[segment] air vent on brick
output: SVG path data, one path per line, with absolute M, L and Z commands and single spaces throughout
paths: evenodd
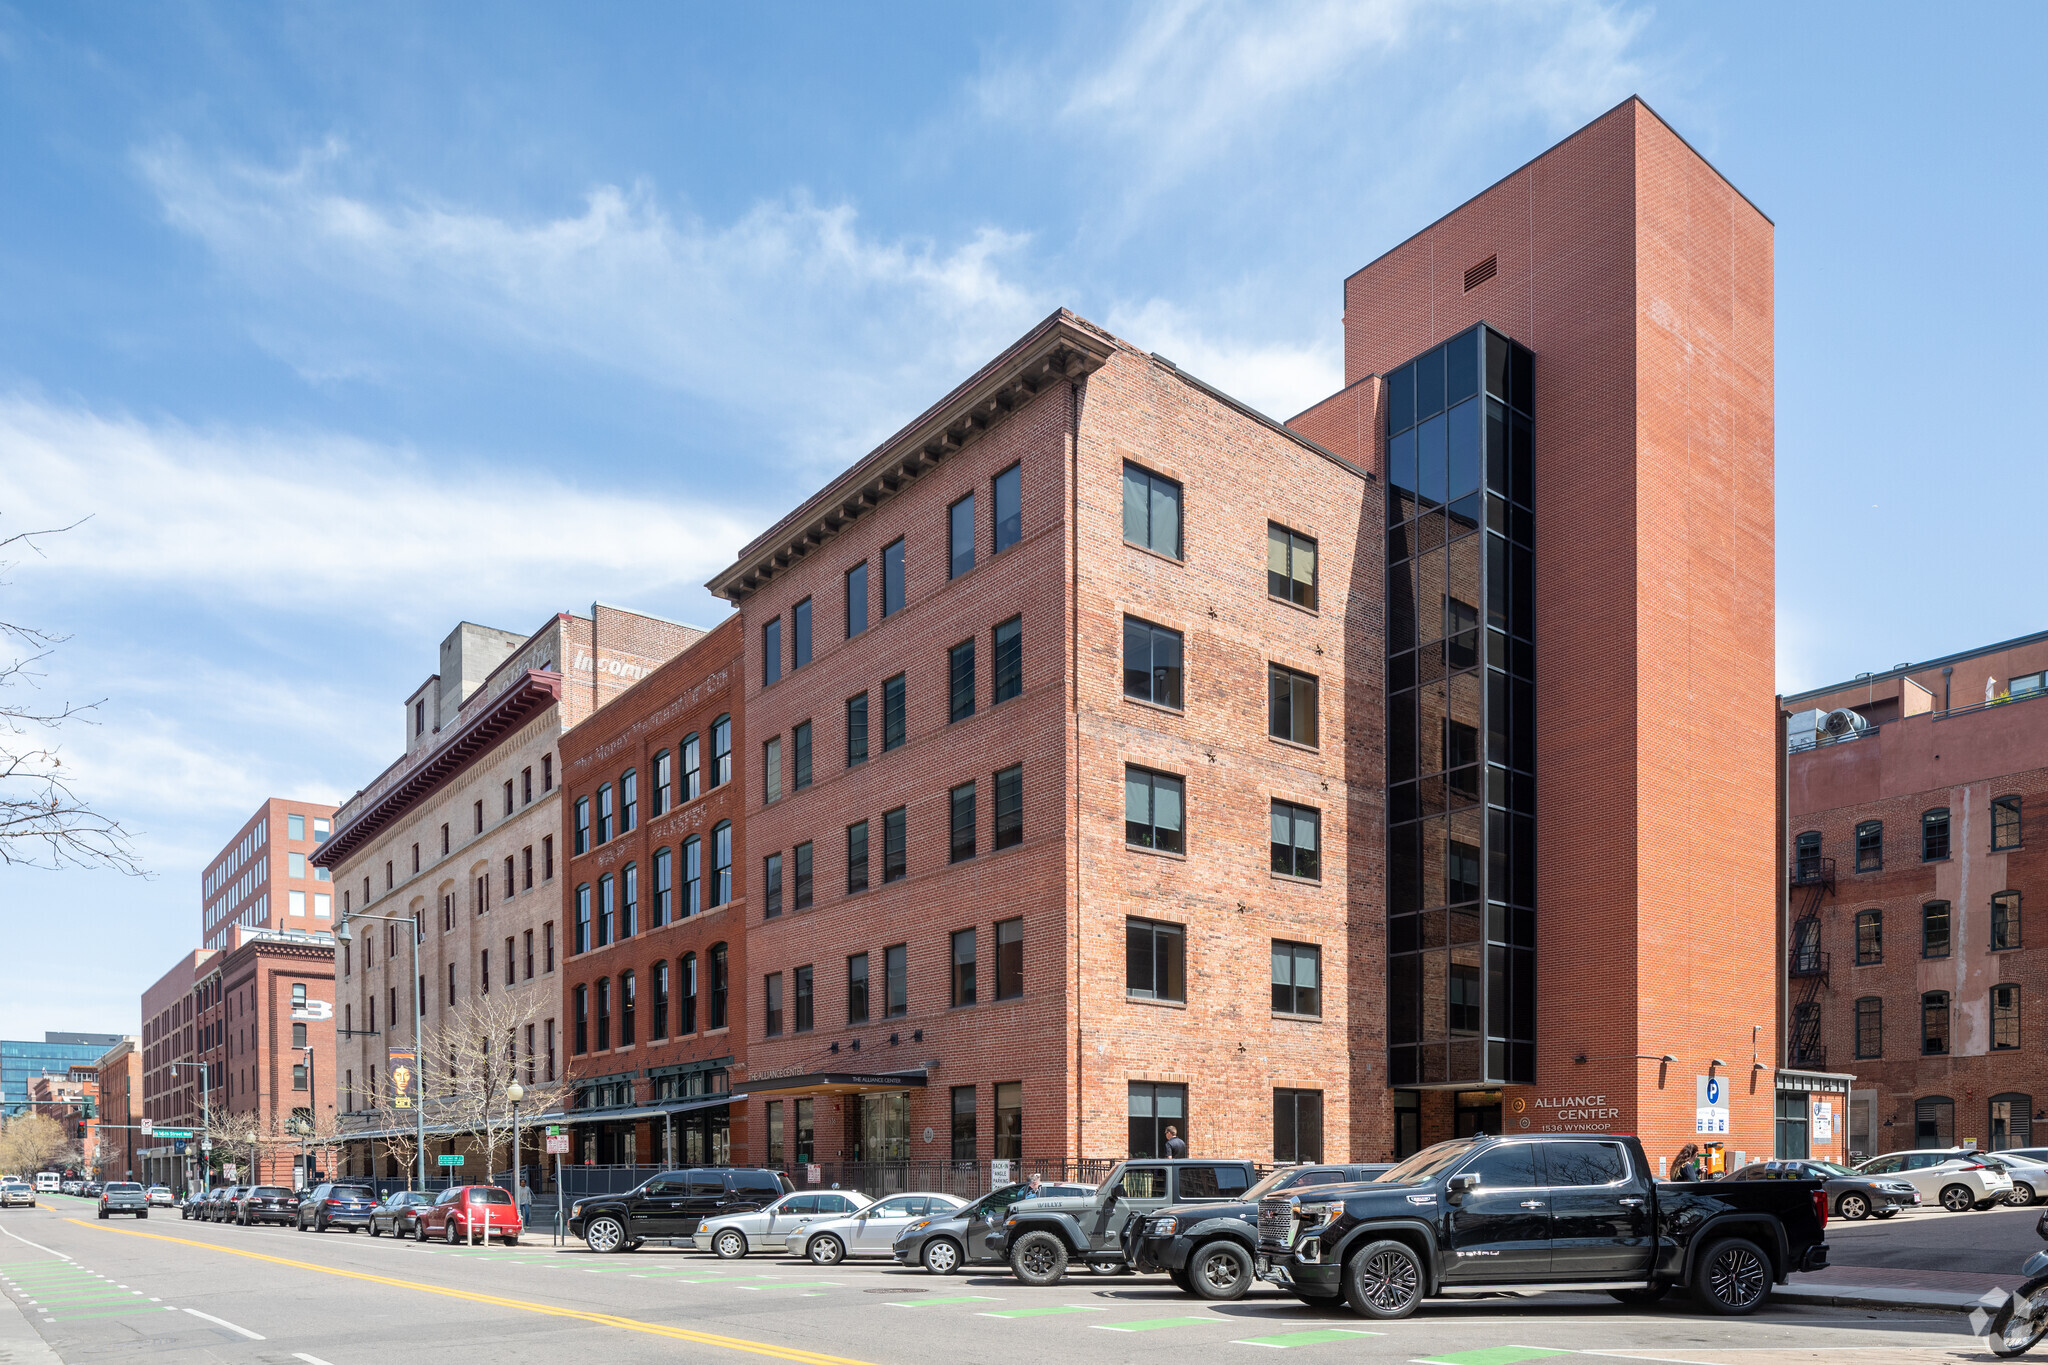
M 1468 292 L 1482 283 L 1495 277 L 1498 272 L 1497 255 L 1489 255 L 1488 257 L 1467 269 L 1464 274 L 1464 290 Z

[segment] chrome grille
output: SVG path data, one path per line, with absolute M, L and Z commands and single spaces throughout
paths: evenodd
M 1284 1247 L 1292 1247 L 1294 1232 L 1294 1222 L 1291 1200 L 1285 1196 L 1267 1198 L 1261 1202 L 1259 1216 L 1259 1239 L 1262 1245 L 1269 1244 Z

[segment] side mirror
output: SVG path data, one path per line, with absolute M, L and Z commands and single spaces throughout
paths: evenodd
M 1481 1187 L 1480 1177 L 1475 1174 L 1467 1173 L 1451 1177 L 1446 1186 L 1447 1197 L 1453 1202 L 1460 1200 L 1467 1192 Z

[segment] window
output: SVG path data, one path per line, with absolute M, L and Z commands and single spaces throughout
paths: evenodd
M 534 941 L 534 933 L 532 929 L 522 931 L 524 979 L 531 980 L 535 974 L 533 945 Z
M 576 888 L 574 932 L 572 952 L 579 955 L 591 949 L 591 921 L 592 903 L 590 886 L 586 883 Z
M 846 700 L 846 763 L 849 768 L 866 761 L 868 757 L 868 695 L 864 692 Z
M 611 983 L 609 977 L 600 977 L 596 983 L 596 1051 L 608 1051 L 611 1046 Z
M 907 1013 L 907 945 L 899 944 L 884 948 L 885 987 L 885 1017 L 898 1017 Z
M 1273 1158 L 1276 1163 L 1320 1163 L 1323 1159 L 1322 1128 L 1323 1096 L 1321 1091 L 1277 1088 L 1274 1092 L 1274 1141 Z
M 994 927 L 996 948 L 995 967 L 995 998 L 999 1000 L 1020 997 L 1023 993 L 1023 920 L 1018 917 L 998 922 Z
M 1858 824 L 1855 831 L 1855 871 L 1860 872 L 1882 870 L 1882 821 L 1865 821 Z
M 425 730 L 425 718 L 424 699 L 419 699 L 414 702 L 414 715 L 415 735 L 423 734 Z
M 995 476 L 992 486 L 994 508 L 993 553 L 998 555 L 1021 538 L 1021 466 L 1014 465 Z
M 847 1024 L 854 1025 L 865 1023 L 869 1017 L 869 1003 L 868 986 L 869 964 L 868 954 L 864 952 L 849 956 L 847 960 Z
M 301 890 L 289 890 L 287 894 L 288 913 L 292 916 L 301 917 L 306 914 L 306 893 Z
M 1990 947 L 1992 951 L 2011 951 L 2022 947 L 2021 924 L 2021 894 L 2016 891 L 2004 891 L 1991 896 L 1991 920 Z
M 1181 486 L 1127 462 L 1123 470 L 1123 522 L 1124 540 L 1175 559 L 1182 558 L 1181 509 Z
M 2019 848 L 2021 844 L 2021 816 L 2022 798 L 2016 794 L 1995 798 L 1992 802 L 1992 824 L 1991 847 L 1994 852 Z
M 814 1027 L 814 1010 L 813 967 L 807 965 L 796 968 L 793 973 L 793 1030 L 798 1033 L 811 1031 Z
M 637 771 L 629 769 L 619 779 L 621 814 L 620 829 L 621 833 L 634 831 L 638 823 L 638 790 Z
M 811 785 L 813 775 L 812 762 L 812 722 L 806 721 L 795 726 L 792 731 L 793 790 L 801 790 Z
M 292 1028 L 292 1046 L 296 1049 L 304 1049 L 307 1045 L 307 1025 L 303 1023 L 293 1023 Z
M 616 914 L 616 885 L 612 876 L 608 874 L 599 878 L 597 886 L 596 926 L 595 945 L 601 947 L 613 942 Z
M 652 1014 L 649 1033 L 651 1042 L 668 1038 L 669 997 L 670 987 L 670 966 L 665 958 L 654 963 L 652 990 Z M 531 1054 L 531 1042 L 529 1037 L 528 1049 Z
M 1269 735 L 1308 746 L 1317 745 L 1317 678 L 1277 665 L 1269 665 Z
M 708 786 L 715 788 L 724 785 L 732 779 L 731 717 L 722 715 L 713 724 L 711 732 L 711 779 Z
M 766 1036 L 773 1037 L 781 1035 L 783 1031 L 782 973 L 768 973 L 764 978 L 764 1031 Z
M 1274 523 L 1269 523 L 1268 591 L 1270 596 L 1313 610 L 1317 607 L 1316 544 L 1314 540 Z
M 732 827 L 730 821 L 723 821 L 714 827 L 712 834 L 712 872 L 709 890 L 711 907 L 723 906 L 733 900 L 733 872 Z
M 507 816 L 511 815 L 515 809 L 514 792 L 514 785 L 512 779 L 506 779 L 503 784 L 504 809 L 503 814 Z
M 862 820 L 846 828 L 847 894 L 852 895 L 866 890 L 868 886 L 868 821 Z
M 1923 994 L 1921 998 L 1922 1055 L 1946 1055 L 1949 1051 L 1949 997 L 1947 992 L 1936 991 Z
M 1179 925 L 1131 918 L 1126 921 L 1126 988 L 1128 996 L 1136 999 L 1185 1002 L 1184 964 L 1185 950 L 1184 928 Z
M 1935 1096 L 1919 1099 L 1915 1105 L 1915 1146 L 1922 1148 L 1946 1148 L 1954 1146 L 1954 1104 L 1950 1097 Z
M 637 1001 L 637 974 L 630 970 L 621 973 L 619 980 L 620 1012 L 620 1047 L 629 1047 L 635 1043 L 635 1020 Z
M 1874 1059 L 1882 1056 L 1882 999 L 1875 996 L 1859 998 L 1855 1003 L 1855 1056 L 1859 1059 Z
M 702 858 L 702 845 L 698 836 L 692 835 L 681 844 L 682 882 L 677 914 L 679 919 L 688 917 L 701 910 Z
M 763 918 L 779 917 L 783 908 L 783 857 L 779 852 L 765 856 L 763 868 Z
M 543 880 L 551 880 L 554 874 L 553 835 L 544 835 L 542 840 L 543 862 Z
M 782 669 L 781 648 L 781 623 L 779 617 L 766 622 L 761 628 L 762 682 L 765 687 L 779 681 Z
M 976 1087 L 972 1085 L 951 1087 L 951 1158 L 957 1163 L 972 1163 L 976 1158 Z
M 614 834 L 614 793 L 611 784 L 605 783 L 598 788 L 596 803 L 596 819 L 595 842 L 600 845 L 610 841 Z
M 970 571 L 974 566 L 974 495 L 968 494 L 949 508 L 949 578 L 956 578 Z
M 709 984 L 708 1028 L 716 1030 L 727 1026 L 728 956 L 727 945 L 721 942 L 709 949 Z
M 1922 852 L 1923 861 L 1946 860 L 1949 856 L 1949 813 L 1946 807 L 1924 812 L 1921 818 Z
M 590 803 L 588 798 L 577 798 L 574 807 L 573 852 L 578 855 L 587 852 L 590 845 Z
M 695 799 L 701 792 L 700 757 L 699 737 L 693 733 L 685 737 L 682 746 L 681 772 L 678 798 L 679 802 Z
M 553 761 L 552 754 L 542 755 L 542 788 L 543 794 L 553 789 Z
M 903 745 L 906 739 L 905 679 L 903 674 L 898 674 L 883 683 L 883 751 L 887 752 Z
M 1806 883 L 1818 878 L 1822 870 L 1821 849 L 1821 835 L 1819 831 L 1807 831 L 1800 834 L 1795 838 L 1794 861 L 1794 877 L 1797 882 Z
M 1272 945 L 1272 1010 L 1276 1013 L 1320 1017 L 1320 949 L 1315 945 L 1275 941 Z
M 1124 623 L 1124 693 L 1128 696 L 1162 706 L 1178 709 L 1183 706 L 1183 660 L 1182 635 L 1176 631 L 1127 616 Z
M 976 829 L 975 784 L 970 782 L 954 788 L 949 792 L 950 827 L 949 850 L 949 862 L 957 862 L 972 858 L 976 855 Z
M 672 804 L 672 761 L 670 752 L 664 749 L 654 756 L 653 763 L 652 815 L 657 817 L 666 812 Z
M 1187 1133 L 1187 1098 L 1185 1085 L 1144 1082 L 1129 1082 L 1129 1155 L 1134 1158 L 1164 1158 L 1167 1154 L 1168 1129 L 1185 1141 Z M 1163 1168 L 1141 1174 L 1164 1175 Z M 1166 1191 L 1162 1188 L 1156 1192 L 1163 1197 Z
M 511 900 L 517 893 L 515 870 L 515 861 L 513 856 L 508 855 L 503 859 L 504 899 Z
M 1023 794 L 1021 765 L 1013 765 L 995 773 L 993 778 L 995 798 L 994 827 L 994 847 L 998 850 L 1021 843 L 1023 839 L 1023 819 L 1022 814 Z
M 302 841 L 306 838 L 305 829 L 305 817 L 301 814 L 287 814 L 288 838 L 297 841 Z
M 848 571 L 845 577 L 845 628 L 846 638 L 851 639 L 865 632 L 868 626 L 868 565 L 864 562 Z
M 995 705 L 1022 694 L 1022 668 L 1021 617 L 1015 617 L 995 627 L 993 634 L 993 668 L 991 705 Z
M 1135 767 L 1126 767 L 1126 843 L 1130 846 L 1178 854 L 1185 853 L 1183 819 L 1184 783 L 1182 778 Z
M 639 880 L 637 864 L 627 863 L 620 873 L 621 897 L 619 939 L 633 937 L 638 931 L 638 886 Z
M 306 875 L 305 854 L 298 852 L 287 852 L 287 877 L 303 879 Z
M 1882 910 L 1872 909 L 1859 912 L 1855 919 L 1855 965 L 1874 965 L 1882 962 Z
M 792 670 L 801 668 L 809 664 L 812 658 L 812 599 L 806 598 L 796 604 L 792 612 Z
M 1274 799 L 1271 804 L 1271 870 L 1279 874 L 1309 879 L 1320 879 L 1319 844 L 1319 810 Z
M 554 969 L 554 928 L 552 920 L 543 924 L 543 973 L 551 973 Z
M 882 553 L 883 573 L 883 593 L 882 612 L 884 619 L 904 609 L 905 601 L 904 543 L 900 538 L 884 548 Z
M 974 715 L 975 707 L 975 643 L 971 639 L 949 649 L 948 661 L 949 683 L 949 724 Z
M 473 833 L 482 833 L 484 826 L 484 802 L 479 799 L 473 802 Z
M 950 937 L 951 949 L 950 990 L 952 1006 L 973 1005 L 976 1001 L 976 931 L 972 928 L 953 932 Z
M 654 876 L 654 900 L 651 923 L 651 927 L 660 928 L 676 917 L 673 896 L 673 856 L 670 848 L 664 847 L 657 850 L 653 858 Z
M 697 959 L 695 953 L 685 953 L 679 961 L 679 979 L 678 1035 L 683 1037 L 697 1032 L 697 1008 L 698 996 Z
M 1993 987 L 1990 993 L 1991 1009 L 1991 1046 L 1993 1050 L 2014 1050 L 2020 1048 L 2020 986 L 2013 984 L 2001 984 Z
M 813 903 L 813 844 L 807 841 L 796 846 L 794 850 L 794 908 L 798 910 L 809 908 Z
M 1949 902 L 1937 901 L 1923 905 L 1922 912 L 1923 941 L 1922 948 L 1922 958 L 1947 958 L 1951 953 L 1950 912 Z
M 782 753 L 782 739 L 778 736 L 766 741 L 763 746 L 763 793 L 764 803 L 771 804 L 780 799 L 783 792 Z
M 909 869 L 909 843 L 903 806 L 883 812 L 883 882 L 898 882 Z
M 1023 1099 L 1021 1082 L 1003 1082 L 995 1085 L 995 1105 L 996 1123 L 994 1141 L 994 1156 L 998 1159 L 1021 1160 L 1023 1129 Z

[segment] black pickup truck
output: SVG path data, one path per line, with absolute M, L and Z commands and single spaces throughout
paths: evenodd
M 1723 1314 L 1753 1313 L 1790 1273 L 1826 1267 L 1826 1195 L 1817 1181 L 1659 1183 L 1639 1142 L 1630 1136 L 1471 1137 L 1426 1148 L 1373 1182 L 1275 1192 L 1260 1201 L 1258 1275 L 1315 1304 L 1342 1300 L 1362 1316 L 1394 1320 L 1413 1313 L 1425 1297 L 1531 1291 L 1603 1291 L 1628 1303 L 1652 1303 L 1677 1285 L 1687 1287 L 1703 1310 Z

